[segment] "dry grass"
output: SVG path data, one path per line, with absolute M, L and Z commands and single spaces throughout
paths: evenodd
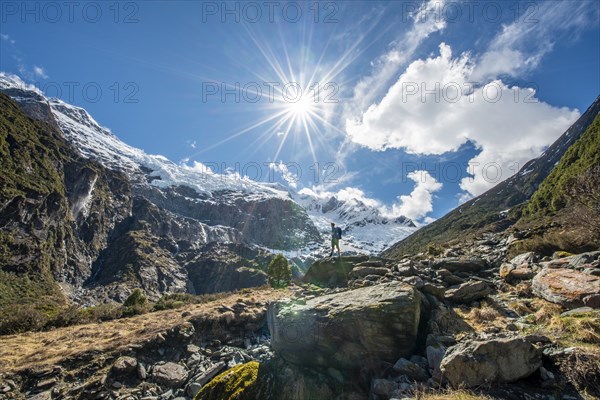
M 218 318 L 220 314 L 217 309 L 222 305 L 233 306 L 240 297 L 239 292 L 216 301 L 200 304 L 195 304 L 173 310 L 160 311 L 101 323 L 96 323 L 67 327 L 44 332 L 30 332 L 16 335 L 0 336 L 0 373 L 21 370 L 26 368 L 53 365 L 69 357 L 95 350 L 105 352 L 121 351 L 134 344 L 144 343 L 158 334 L 198 316 L 205 316 Z M 291 295 L 288 290 L 261 289 L 246 295 L 252 297 L 259 303 L 263 303 Z M 182 317 L 183 311 L 190 312 L 186 317 Z
M 458 307 L 455 309 L 456 313 L 476 331 L 481 331 L 490 327 L 496 327 L 503 328 L 506 324 L 506 319 L 493 303 L 485 301 L 478 307 L 469 308 L 463 307 Z
M 562 317 L 560 313 L 565 310 L 560 306 L 541 299 L 533 299 L 530 304 L 533 311 L 529 318 L 530 322 L 535 324 L 533 331 L 549 336 L 565 347 L 576 346 L 584 347 L 593 350 L 600 351 L 600 311 L 596 310 L 591 312 Z

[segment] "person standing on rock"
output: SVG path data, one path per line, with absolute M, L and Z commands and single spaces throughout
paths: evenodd
M 332 222 L 331 225 L 331 250 L 330 257 L 332 257 L 334 252 L 334 249 L 337 248 L 338 256 L 339 257 L 341 256 L 340 251 L 339 241 L 341 238 L 342 231 L 341 228 L 335 226 L 335 223 Z

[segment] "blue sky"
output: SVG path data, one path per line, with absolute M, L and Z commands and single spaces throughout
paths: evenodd
M 320 197 L 334 194 L 363 199 L 390 214 L 404 214 L 423 223 L 441 216 L 461 202 L 488 189 L 552 143 L 600 93 L 600 56 L 599 1 L 458 2 L 431 0 L 399 2 L 190 2 L 186 1 L 104 2 L 74 2 L 71 8 L 60 2 L 2 2 L 0 12 L 0 69 L 37 84 L 47 94 L 86 108 L 90 114 L 124 141 L 153 154 L 161 154 L 176 162 L 201 163 L 242 170 L 252 177 L 282 181 L 287 177 L 294 189 Z M 269 173 L 269 162 L 278 162 L 275 175 Z

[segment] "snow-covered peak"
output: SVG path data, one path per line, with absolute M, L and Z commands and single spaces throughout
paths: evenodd
M 27 102 L 36 101 L 48 104 L 57 123 L 67 139 L 75 146 L 84 157 L 95 159 L 110 169 L 123 171 L 129 175 L 133 182 L 143 183 L 150 181 L 152 185 L 163 188 L 178 185 L 189 186 L 199 193 L 210 197 L 214 191 L 226 191 L 243 192 L 248 196 L 289 198 L 288 193 L 277 186 L 259 183 L 235 174 L 217 174 L 201 163 L 196 163 L 191 166 L 184 164 L 177 164 L 160 155 L 151 155 L 122 141 L 107 128 L 102 126 L 84 109 L 55 98 L 48 98 L 32 85 L 27 84 L 15 75 L 0 73 L 0 90 L 7 91 L 17 102 Z
M 331 221 L 343 229 L 342 247 L 344 251 L 366 252 L 375 254 L 381 251 L 392 243 L 407 237 L 417 229 L 411 220 L 402 216 L 391 218 L 384 216 L 379 207 L 366 204 L 358 199 L 350 199 L 342 200 L 333 195 L 323 198 L 304 193 L 300 194 L 292 191 L 292 198 L 306 210 L 315 225 L 323 235 L 328 236 L 331 231 Z

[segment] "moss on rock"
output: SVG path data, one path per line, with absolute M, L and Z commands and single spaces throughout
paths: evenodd
M 257 398 L 260 384 L 258 379 L 260 363 L 253 361 L 245 364 L 238 365 L 220 374 L 202 388 L 195 398 L 195 400 L 252 400 Z

